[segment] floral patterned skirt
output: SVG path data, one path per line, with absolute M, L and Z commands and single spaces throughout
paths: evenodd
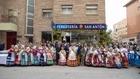
M 78 61 L 76 60 L 67 60 L 67 64 L 68 66 L 72 66 L 73 67 L 78 66 Z

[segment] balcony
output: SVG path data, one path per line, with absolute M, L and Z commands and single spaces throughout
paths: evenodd
M 0 24 L 0 31 L 15 31 L 16 33 L 17 29 L 17 17 L 13 16 L 9 16 L 1 15 Z

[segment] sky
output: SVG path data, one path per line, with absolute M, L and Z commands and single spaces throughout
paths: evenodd
M 108 27 L 109 28 L 106 30 L 111 30 L 109 29 L 113 30 L 113 25 L 126 18 L 126 8 L 122 6 L 124 6 L 128 1 L 129 3 L 129 0 L 105 0 L 106 2 L 106 7 L 105 5 L 106 9 L 106 23 Z

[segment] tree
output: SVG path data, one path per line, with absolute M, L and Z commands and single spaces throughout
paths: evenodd
M 98 46 L 99 44 L 99 46 L 108 44 L 112 43 L 112 39 L 110 37 L 110 33 L 113 31 L 109 30 L 110 31 L 103 30 L 99 30 L 98 36 L 99 38 Z
M 61 30 L 54 30 L 53 28 L 53 35 L 54 41 L 57 40 L 61 40 Z

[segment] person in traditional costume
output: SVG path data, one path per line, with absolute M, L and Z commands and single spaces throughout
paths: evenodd
M 101 55 L 101 61 L 100 59 L 102 66 L 105 66 L 105 55 L 106 51 L 104 47 L 102 46 L 101 45 L 100 52 L 101 52 L 99 56 Z
M 28 59 L 27 55 L 27 51 L 26 48 L 28 47 L 22 47 L 22 48 L 21 52 L 22 50 L 21 55 L 21 66 L 26 66 L 27 64 L 27 59 Z
M 122 69 L 121 60 L 121 56 L 117 49 L 114 49 L 114 54 L 113 52 L 114 58 L 115 66 L 120 69 L 121 67 Z
M 46 65 L 46 61 L 45 63 L 46 59 L 46 53 L 45 55 L 46 51 L 46 47 L 45 49 L 46 46 L 42 46 L 42 48 L 40 50 L 40 60 L 39 64 L 42 66 Z
M 47 65 L 53 65 L 53 56 L 52 51 L 50 46 L 49 46 L 46 54 L 47 56 L 47 62 L 46 60 Z
M 53 44 L 51 47 L 53 57 L 53 61 L 56 65 L 55 60 L 56 62 L 56 50 Z
M 39 65 L 38 55 L 39 51 L 38 47 L 35 48 L 36 47 L 32 47 L 34 48 L 33 56 L 33 63 L 34 61 L 33 65 Z
M 58 64 L 61 66 L 65 66 L 66 64 L 66 51 L 64 50 L 64 46 L 62 46 L 60 51 L 59 54 L 60 58 L 59 56 L 59 60 Z
M 8 54 L 6 62 L 6 66 L 13 66 L 14 64 L 15 59 L 14 50 L 14 45 L 11 45 L 11 47 L 8 51 Z
M 115 66 L 115 64 L 113 58 L 113 52 L 112 54 L 113 49 L 108 49 L 108 52 L 106 54 L 106 58 L 105 65 L 107 68 L 111 68 Z
M 128 59 L 130 66 L 134 66 L 135 58 L 135 53 L 133 49 L 134 48 L 130 48 L 130 50 L 128 54 Z
M 102 57 L 102 52 L 100 50 L 98 46 L 96 46 L 96 48 L 93 52 L 93 64 L 91 65 L 96 66 L 102 66 L 102 62 L 103 62 L 101 55 Z
M 33 47 L 31 42 L 26 48 L 27 56 L 28 57 L 27 61 L 27 65 L 32 65 L 33 63 Z
M 120 50 L 122 61 L 122 67 L 126 67 L 126 69 L 129 65 L 128 58 L 128 50 L 121 45 L 120 46 Z
M 67 63 L 68 66 L 72 66 L 73 67 L 78 66 L 78 62 L 76 56 L 76 52 L 75 48 L 73 44 L 72 43 L 69 49 L 69 53 Z
M 87 50 L 85 61 L 85 65 L 90 66 L 92 65 L 92 58 L 93 52 L 93 48 L 92 44 L 90 44 Z
M 98 57 L 98 62 L 97 66 L 103 66 L 104 62 L 103 57 L 103 53 L 99 47 L 97 47 Z M 102 45 L 101 48 L 103 49 Z
M 20 60 L 21 57 L 20 50 L 20 49 L 18 45 L 15 45 L 14 49 L 15 47 L 15 65 L 20 65 L 21 58 Z

